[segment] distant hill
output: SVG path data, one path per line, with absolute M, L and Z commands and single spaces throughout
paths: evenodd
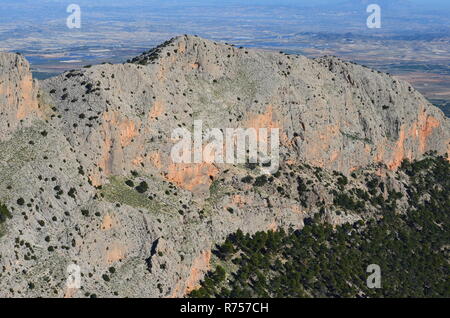
M 442 110 L 447 117 L 450 117 L 450 101 L 444 100 L 430 100 L 431 103 Z

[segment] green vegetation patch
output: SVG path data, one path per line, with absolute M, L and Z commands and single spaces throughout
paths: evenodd
M 373 144 L 372 140 L 371 140 L 367 138 L 363 138 L 358 135 L 354 134 L 344 133 L 346 132 L 341 131 L 341 134 L 345 137 L 351 140 L 356 141 L 360 141 L 367 144 Z
M 360 221 L 352 225 L 346 224 L 333 228 L 330 224 L 319 222 L 319 218 L 305 220 L 305 227 L 301 230 L 269 232 L 259 232 L 251 236 L 243 234 L 240 230 L 231 236 L 214 250 L 217 260 L 215 269 L 207 274 L 199 289 L 190 293 L 191 297 L 349 297 L 450 297 L 450 269 L 448 247 L 450 243 L 448 232 L 450 225 L 450 164 L 444 157 L 429 157 L 423 160 L 411 163 L 406 161 L 402 164 L 399 174 L 405 173 L 409 179 L 407 186 L 409 209 L 405 214 L 399 213 L 394 209 L 379 208 L 383 218 Z M 373 263 L 381 267 L 381 288 L 371 289 L 367 287 L 367 267 Z M 388 189 L 389 193 L 394 193 L 392 189 Z
M 4 235 L 5 229 L 5 224 L 4 224 L 7 220 L 12 218 L 12 215 L 8 209 L 4 204 L 0 202 L 0 237 Z
M 12 218 L 12 215 L 6 206 L 2 203 L 0 203 L 0 223 L 3 223 L 7 221 L 5 220 Z
M 156 198 L 152 200 L 144 193 L 140 192 L 126 184 L 127 179 L 116 176 L 114 176 L 109 178 L 109 184 L 103 186 L 101 190 L 101 194 L 103 198 L 109 202 L 114 203 L 118 203 L 136 208 L 140 208 L 145 209 L 151 212 L 160 213 L 171 213 L 171 209 L 162 202 L 158 202 Z

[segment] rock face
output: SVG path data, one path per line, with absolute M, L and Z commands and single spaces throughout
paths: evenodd
M 179 126 L 191 127 L 194 119 L 201 119 L 206 127 L 229 128 L 280 128 L 283 153 L 293 160 L 348 173 L 374 162 L 380 162 L 395 170 L 403 158 L 416 159 L 429 150 L 446 151 L 450 140 L 448 121 L 441 112 L 430 104 L 408 84 L 381 73 L 331 57 L 322 58 L 315 61 L 303 57 L 241 49 L 192 37 L 180 37 L 166 43 L 155 50 L 136 58 L 134 64 L 97 66 L 91 69 L 73 72 L 51 79 L 43 84 L 45 91 L 55 90 L 52 102 L 67 122 L 65 133 L 74 145 L 79 145 L 87 154 L 87 166 L 101 168 L 103 172 L 89 171 L 93 184 L 102 184 L 105 176 L 121 174 L 143 164 L 161 169 L 170 180 L 191 189 L 203 182 L 198 174 L 215 173 L 211 167 L 188 167 L 181 169 L 170 164 L 168 156 L 172 144 L 169 139 L 173 130 Z M 200 180 L 191 182 L 187 181 L 196 178 Z
M 420 158 L 428 151 L 449 153 L 450 123 L 440 110 L 430 104 L 408 84 L 390 76 L 332 57 L 311 60 L 304 57 L 239 48 L 190 36 L 184 36 L 173 39 L 127 63 L 117 65 L 106 64 L 68 72 L 39 83 L 39 94 L 31 78 L 26 61 L 16 54 L 0 54 L 0 79 L 1 121 L 8 123 L 0 128 L 0 202 L 8 207 L 12 215 L 0 228 L 0 296 L 57 296 L 80 297 L 93 294 L 100 296 L 159 297 L 182 296 L 195 287 L 209 266 L 212 246 L 239 228 L 246 232 L 302 226 L 305 219 L 322 210 L 325 218 L 334 224 L 359 220 L 361 216 L 336 214 L 330 189 L 337 188 L 333 171 L 347 175 L 353 172 L 352 186 L 366 189 L 364 171 L 376 172 L 383 180 L 402 190 L 402 183 L 391 177 L 403 160 Z M 202 120 L 204 128 L 280 128 L 281 173 L 267 181 L 258 167 L 212 163 L 180 164 L 171 161 L 172 133 L 178 127 L 192 128 L 194 120 Z M 69 264 L 78 264 L 83 274 L 82 289 L 68 289 L 65 284 L 68 275 L 66 269 Z
M 0 140 L 5 139 L 20 125 L 26 123 L 32 115 L 38 111 L 37 91 L 36 83 L 33 81 L 29 67 L 29 63 L 21 56 L 17 54 L 3 53 L 0 56 L 0 120 L 2 124 L 0 128 Z

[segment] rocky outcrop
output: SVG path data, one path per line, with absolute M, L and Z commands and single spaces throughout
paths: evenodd
M 281 228 L 301 228 L 306 220 L 319 212 L 321 218 L 335 225 L 374 216 L 369 206 L 363 213 L 339 213 L 334 202 L 336 191 L 367 191 L 367 174 L 402 191 L 402 178 L 396 179 L 395 172 L 403 159 L 421 158 L 428 150 L 443 154 L 449 150 L 449 120 L 406 83 L 387 75 L 332 57 L 311 60 L 304 57 L 234 47 L 191 36 L 180 36 L 122 65 L 105 64 L 68 72 L 39 83 L 40 91 L 31 78 L 26 61 L 18 55 L 0 54 L 0 82 L 1 118 L 9 124 L 0 129 L 0 202 L 7 206 L 13 217 L 2 224 L 0 243 L 0 296 L 60 296 L 181 297 L 194 288 L 209 266 L 212 247 L 238 228 L 246 233 Z M 171 161 L 172 133 L 178 127 L 192 129 L 194 120 L 202 120 L 204 128 L 280 128 L 281 168 L 275 176 L 265 176 L 258 166 L 209 163 L 179 164 Z M 68 289 L 65 283 L 69 264 L 79 264 L 83 277 L 81 290 Z M 338 184 L 336 178 L 351 174 L 350 182 Z M 384 199 L 390 195 L 384 191 L 377 190 Z M 406 198 L 398 206 L 404 209 Z
M 347 127 L 341 128 L 342 143 L 346 144 L 346 139 L 352 139 L 352 152 L 367 163 L 374 162 L 382 162 L 392 169 L 398 168 L 404 158 L 411 160 L 420 158 L 425 153 L 429 151 L 436 151 L 442 154 L 447 152 L 449 143 L 449 121 L 441 111 L 432 105 L 408 83 L 385 74 L 368 69 L 358 65 L 342 61 L 336 58 L 325 57 L 316 60 L 336 76 L 335 81 L 344 83 L 345 89 L 343 105 L 340 110 L 347 118 Z M 351 170 L 355 168 L 347 165 L 346 169 Z M 346 159 L 350 162 L 355 163 L 358 161 Z M 351 156 L 350 151 L 346 155 Z M 340 156 L 335 159 L 339 161 Z
M 32 78 L 28 62 L 20 54 L 5 53 L 1 53 L 0 58 L 0 120 L 2 124 L 0 128 L 0 140 L 6 138 L 19 126 L 25 124 L 31 120 L 39 111 L 36 82 Z
M 214 174 L 214 167 L 181 167 L 170 163 L 171 133 L 177 127 L 192 127 L 194 119 L 203 120 L 205 127 L 223 128 L 280 128 L 284 160 L 305 161 L 320 167 L 337 170 L 347 174 L 356 169 L 378 161 L 395 170 L 404 158 L 415 159 L 432 150 L 442 153 L 447 151 L 450 139 L 448 119 L 407 83 L 381 73 L 330 56 L 313 61 L 303 57 L 238 48 L 185 35 L 167 42 L 163 45 L 133 60 L 135 64 L 103 65 L 64 74 L 44 82 L 44 90 L 50 93 L 52 101 L 67 124 L 65 134 L 73 144 L 87 155 L 82 159 L 90 169 L 89 174 L 94 184 L 104 184 L 106 176 L 123 174 L 135 169 L 142 169 L 165 175 L 180 186 L 192 190 L 198 183 L 209 182 L 198 175 L 198 168 L 203 175 Z

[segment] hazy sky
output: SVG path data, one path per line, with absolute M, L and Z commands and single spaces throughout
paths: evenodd
M 311 34 L 318 36 L 317 41 L 336 41 L 346 35 L 366 40 L 370 37 L 414 40 L 447 39 L 450 35 L 450 0 L 0 0 L 0 50 L 31 52 L 47 49 L 72 51 L 98 45 L 102 47 L 148 48 L 175 35 L 186 34 L 194 34 L 212 39 L 250 46 L 279 45 L 295 44 L 294 38 L 298 35 Z M 382 10 L 382 28 L 372 29 L 367 27 L 367 6 L 372 3 L 379 4 Z M 77 4 L 81 7 L 82 17 L 82 28 L 70 29 L 65 24 L 69 14 L 66 10 L 69 4 Z M 314 46 L 316 40 L 312 37 L 309 46 Z
M 165 37 L 175 34 L 191 33 L 216 38 L 235 38 L 239 34 L 243 37 L 255 37 L 265 32 L 282 36 L 302 32 L 344 33 L 348 32 L 365 34 L 400 33 L 408 34 L 427 33 L 450 33 L 450 0 L 0 0 L 0 39 L 3 43 L 7 38 L 11 42 L 22 37 L 53 39 L 58 36 L 63 36 L 62 31 L 67 32 L 66 21 L 68 14 L 66 9 L 69 4 L 78 4 L 82 8 L 83 28 L 77 33 L 73 31 L 70 36 L 80 35 L 80 39 L 86 39 L 88 34 L 102 33 L 104 37 L 113 39 L 118 32 L 127 32 L 134 37 L 138 37 L 141 32 L 153 31 L 153 35 L 158 34 Z M 382 11 L 383 27 L 376 30 L 369 30 L 366 25 L 368 14 L 366 10 L 367 4 L 380 4 Z M 145 41 L 149 36 L 142 33 L 140 40 Z M 130 39 L 128 35 L 121 40 Z
M 310 6 L 325 5 L 337 7 L 342 3 L 354 3 L 355 5 L 373 3 L 378 4 L 393 3 L 397 4 L 408 3 L 412 3 L 417 5 L 430 6 L 434 6 L 437 8 L 450 7 L 450 0 L 126 0 L 128 1 L 120 0 L 1 0 L 0 2 L 1 6 L 10 5 L 15 5 L 19 6 L 23 4 L 43 4 L 41 5 L 52 4 L 67 5 L 72 3 L 79 4 L 102 5 L 114 5 L 127 6 L 149 4 L 154 4 L 158 5 L 178 3 L 188 5 L 192 4 L 215 5 L 220 4 L 225 5 L 229 4 L 252 5 L 293 5 Z M 0 7 L 0 10 L 4 10 L 5 8 Z

